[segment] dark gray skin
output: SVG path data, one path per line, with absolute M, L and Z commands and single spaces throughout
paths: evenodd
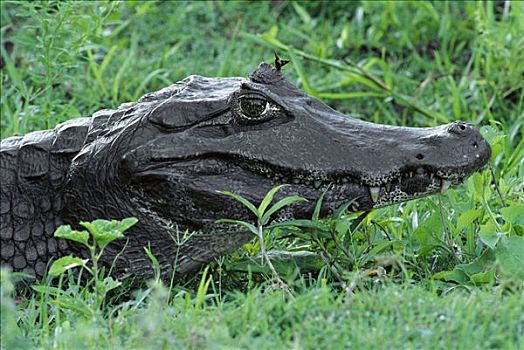
M 120 252 L 115 271 L 120 276 L 151 277 L 153 269 L 142 248 L 148 245 L 161 264 L 163 277 L 168 278 L 175 268 L 177 278 L 186 275 L 215 258 L 236 249 L 251 238 L 250 234 L 233 227 L 214 223 L 219 218 L 254 220 L 249 212 L 235 201 L 217 192 L 221 190 L 232 191 L 258 204 L 267 191 L 278 184 L 288 183 L 277 196 L 301 195 L 310 201 L 295 204 L 274 215 L 277 220 L 308 217 L 317 198 L 326 190 L 323 212 L 326 213 L 352 200 L 351 211 L 367 210 L 437 193 L 459 183 L 486 164 L 490 156 L 490 148 L 472 125 L 460 121 L 432 128 L 409 128 L 374 124 L 342 115 L 315 98 L 307 95 L 286 80 L 277 69 L 263 62 L 250 78 L 209 78 L 191 76 L 169 87 L 142 97 L 138 102 L 125 104 L 114 110 L 101 110 L 91 117 L 68 121 L 51 130 L 39 131 L 1 141 L 1 264 L 41 277 L 49 261 L 65 254 L 82 253 L 77 244 L 55 239 L 52 232 L 61 224 L 71 224 L 100 218 L 119 219 L 134 216 L 140 221 L 126 233 L 128 241 L 120 240 L 110 246 L 105 257 L 108 264 Z

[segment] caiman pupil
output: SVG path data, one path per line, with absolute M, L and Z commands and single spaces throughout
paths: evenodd
M 247 118 L 253 120 L 259 119 L 264 116 L 270 104 L 265 99 L 258 97 L 242 97 L 240 100 L 240 108 L 243 115 Z

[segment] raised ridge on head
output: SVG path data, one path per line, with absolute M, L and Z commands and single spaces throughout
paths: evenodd
M 274 67 L 268 63 L 262 62 L 253 73 L 249 76 L 250 80 L 257 83 L 268 84 L 274 84 L 286 78 Z

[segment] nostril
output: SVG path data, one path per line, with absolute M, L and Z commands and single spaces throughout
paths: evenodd
M 420 153 L 416 155 L 416 157 L 418 160 L 422 160 L 424 157 L 424 155 Z
M 461 135 L 465 135 L 468 129 L 468 124 L 464 122 L 459 122 L 452 123 L 448 130 L 452 133 Z

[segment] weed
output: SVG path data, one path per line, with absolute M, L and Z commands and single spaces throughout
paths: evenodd
M 262 200 L 258 208 L 257 208 L 250 202 L 241 196 L 224 190 L 222 193 L 233 198 L 241 203 L 255 215 L 257 220 L 256 225 L 243 221 L 230 219 L 221 219 L 216 222 L 219 223 L 224 222 L 239 225 L 247 229 L 257 237 L 259 241 L 262 258 L 265 260 L 270 270 L 273 277 L 284 291 L 285 290 L 288 295 L 292 297 L 291 291 L 285 282 L 280 277 L 267 253 L 265 246 L 264 237 L 265 226 L 269 221 L 272 215 L 290 204 L 307 200 L 298 196 L 292 196 L 284 198 L 277 202 L 273 206 L 269 207 L 272 201 L 274 196 L 284 185 L 279 185 L 270 190 Z

